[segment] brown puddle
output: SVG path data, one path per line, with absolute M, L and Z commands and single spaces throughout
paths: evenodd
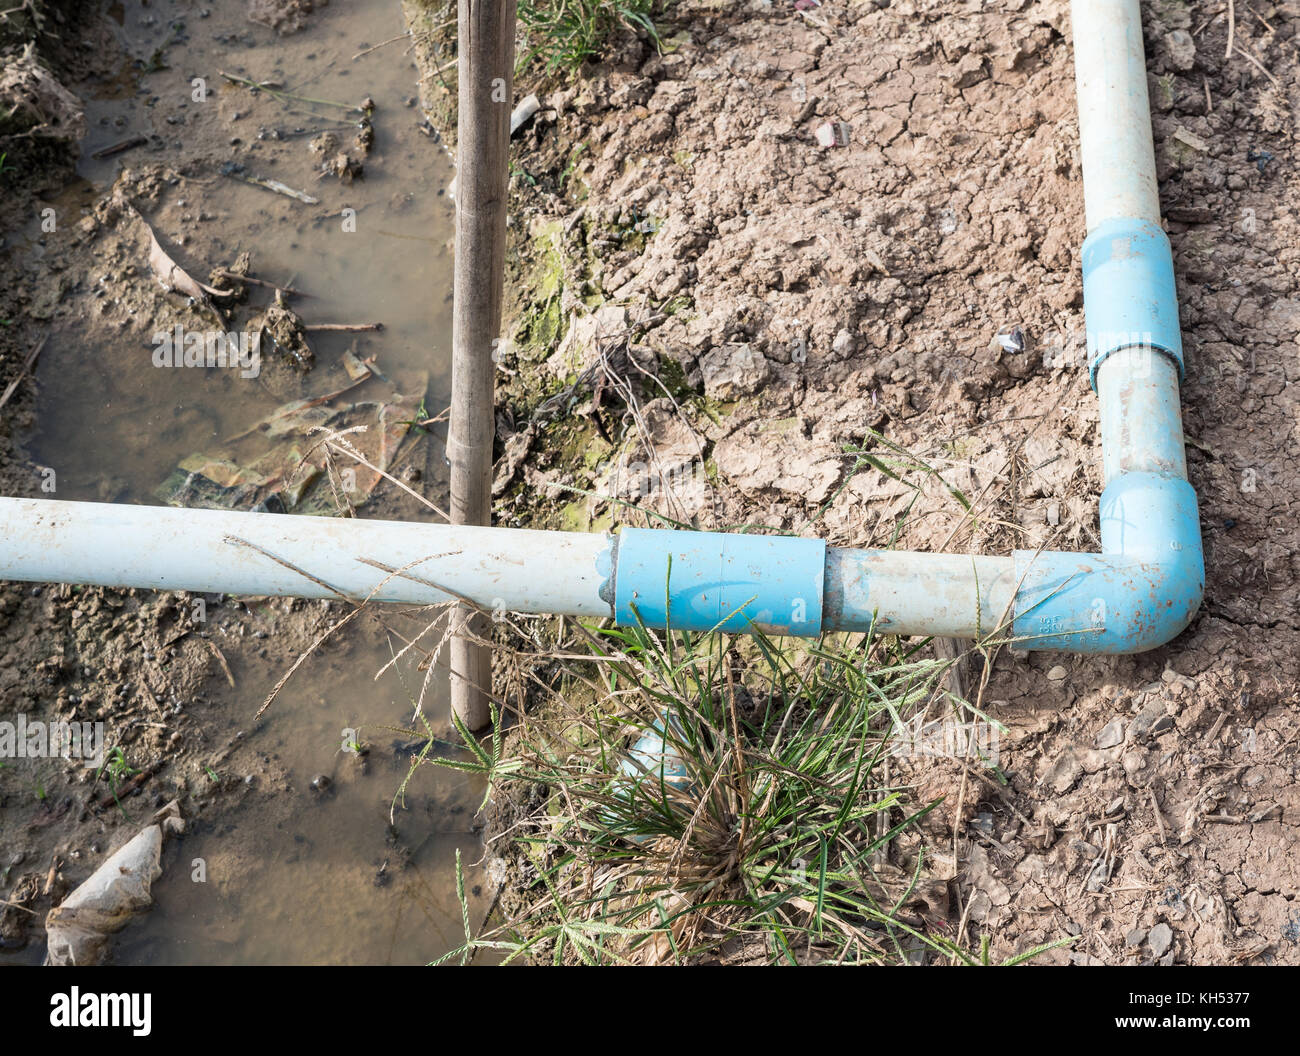
M 178 846 L 164 852 L 164 875 L 154 886 L 156 906 L 117 939 L 117 963 L 322 964 L 424 964 L 463 942 L 461 911 L 455 895 L 455 853 L 460 849 L 473 922 L 481 921 L 491 894 L 481 868 L 470 867 L 482 854 L 482 843 L 470 830 L 484 790 L 478 778 L 429 765 L 420 767 L 399 796 L 418 739 L 396 731 L 412 726 L 413 701 L 423 676 L 408 662 L 373 681 L 390 646 L 383 632 L 365 626 L 341 648 L 311 657 L 276 699 L 251 744 L 287 770 L 292 784 L 262 810 L 252 797 L 225 819 L 202 819 Z M 345 748 L 354 730 L 367 751 L 361 757 Z M 440 740 L 428 750 L 431 757 L 455 752 Z M 435 708 L 445 715 L 445 693 L 438 693 Z M 197 868 L 206 869 L 207 883 L 193 882 Z M 267 669 L 268 681 L 283 672 Z
M 346 351 L 374 359 L 383 374 L 349 391 L 347 401 L 381 401 L 422 388 L 431 414 L 448 402 L 453 205 L 446 191 L 454 172 L 448 153 L 421 131 L 415 67 L 406 38 L 353 60 L 355 53 L 404 32 L 400 5 L 392 0 L 356 0 L 318 10 L 302 31 L 281 37 L 245 20 L 245 3 L 113 5 L 108 12 L 124 52 L 157 68 L 147 72 L 129 64 L 86 105 L 89 126 L 76 183 L 55 207 L 83 213 L 124 169 L 163 164 L 184 173 L 144 215 L 168 253 L 199 280 L 249 250 L 254 274 L 313 294 L 290 303 L 307 323 L 384 323 L 384 332 L 313 334 L 316 365 L 304 378 L 282 362 L 249 379 L 230 369 L 158 369 L 150 320 L 130 318 L 107 340 L 106 327 L 79 324 L 103 302 L 127 304 L 121 268 L 106 265 L 99 289 L 78 291 L 87 304 L 78 323 L 56 326 L 39 361 L 38 427 L 25 446 L 35 462 L 58 469 L 57 499 L 156 503 L 159 487 L 186 458 L 218 449 L 293 398 L 330 391 Z M 259 725 L 252 715 L 287 666 L 278 662 L 236 672 L 238 691 L 212 690 L 259 755 L 271 756 L 285 787 L 264 788 L 260 774 L 237 773 L 257 791 L 235 809 L 201 816 L 181 842 L 166 851 L 154 909 L 119 936 L 118 963 L 424 963 L 460 943 L 463 930 L 455 894 L 454 856 L 461 849 L 469 889 L 485 888 L 480 842 L 470 830 L 483 783 L 455 772 L 424 766 L 411 783 L 390 830 L 389 811 L 409 763 L 408 737 L 378 727 L 409 727 L 422 673 L 406 662 L 373 681 L 392 654 L 387 636 L 376 625 L 354 625 L 300 668 Z M 217 71 L 281 84 L 295 94 L 354 104 L 372 98 L 374 139 L 359 180 L 317 179 L 320 160 L 307 146 L 321 131 L 333 131 L 344 146 L 352 144 L 360 115 L 338 107 L 272 97 L 226 81 Z M 405 452 L 404 467 L 419 469 L 426 493 L 441 505 L 442 444 L 436 431 Z M 249 173 L 318 197 L 312 205 L 222 175 L 222 165 L 234 159 Z M 441 676 L 431 688 L 424 707 L 437 731 L 447 731 L 447 699 Z M 271 301 L 270 291 L 256 288 L 230 328 L 242 328 Z M 361 516 L 433 517 L 384 497 Z M 370 750 L 363 762 L 342 747 L 343 729 L 358 727 Z M 91 155 L 138 134 L 150 142 L 108 158 Z M 195 77 L 206 80 L 207 101 L 192 100 Z M 133 282 L 155 282 L 142 258 Z M 481 914 L 489 899 L 475 892 L 470 913 Z M 345 230 L 344 210 L 355 210 L 355 231 Z M 310 787 L 321 773 L 330 780 L 324 793 Z

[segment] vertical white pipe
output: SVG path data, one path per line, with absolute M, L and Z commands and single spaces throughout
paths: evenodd
M 1156 175 L 1139 0 L 1072 0 L 1071 10 L 1087 225 L 1089 231 L 1108 219 L 1125 218 L 1160 223 L 1160 207 Z
M 1133 347 L 1114 352 L 1099 367 L 1097 381 L 1100 410 L 1104 483 L 1108 483 L 1129 472 L 1149 472 L 1186 479 L 1185 448 L 1179 398 L 1180 389 L 1177 364 L 1166 353 L 1147 347 Z

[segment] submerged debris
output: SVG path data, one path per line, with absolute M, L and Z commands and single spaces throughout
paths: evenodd
M 209 280 L 212 286 L 225 292 L 237 303 L 247 300 L 249 284 L 248 276 L 251 270 L 251 253 L 246 251 L 240 253 L 228 268 L 213 268 L 209 275 Z
M 412 425 L 419 420 L 428 381 L 422 376 L 410 393 L 393 393 L 388 399 L 326 406 L 376 374 L 372 370 L 358 371 L 359 360 L 349 371 L 350 379 L 328 394 L 289 402 L 210 453 L 199 452 L 186 457 L 154 493 L 169 505 L 226 509 L 245 509 L 325 515 L 338 513 L 341 505 L 362 506 L 383 476 L 393 470 L 410 445 Z M 253 455 L 246 455 L 247 443 L 256 437 L 260 440 Z M 349 434 L 334 445 L 327 438 L 346 430 Z
M 133 135 L 108 147 L 103 148 L 92 153 L 91 157 L 96 160 L 102 160 L 149 143 L 148 137 L 143 135 Z
M 163 249 L 152 228 L 132 205 L 122 202 L 123 211 L 138 220 L 148 235 L 150 246 L 149 266 L 165 290 L 182 293 L 211 310 L 214 310 L 210 298 L 224 299 L 232 296 L 235 291 L 226 291 L 198 282 L 180 267 Z
M 305 27 L 307 16 L 315 10 L 328 6 L 328 0 L 249 0 L 247 8 L 247 17 L 249 21 L 269 27 L 282 35 L 288 35 L 301 30 Z
M 271 347 L 286 355 L 301 369 L 310 370 L 315 361 L 315 354 L 306 337 L 306 328 L 302 321 L 287 305 L 285 296 L 277 290 L 275 301 L 267 309 L 256 328 L 263 341 L 269 341 Z
M 309 149 L 312 153 L 321 157 L 319 177 L 334 175 L 346 184 L 363 174 L 363 165 L 340 147 L 339 137 L 333 132 L 326 131 L 315 137 L 309 144 Z M 358 135 L 359 148 L 362 136 Z
M 309 204 L 319 204 L 319 199 L 300 191 L 296 190 L 277 180 L 263 178 L 255 175 L 249 174 L 243 165 L 235 162 L 226 162 L 220 169 L 221 174 L 271 191 L 297 200 Z

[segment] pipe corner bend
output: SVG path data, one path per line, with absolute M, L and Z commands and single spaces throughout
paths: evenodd
M 1139 653 L 1168 643 L 1189 625 L 1200 606 L 1204 588 L 1204 563 L 1195 492 L 1185 479 L 1157 474 L 1135 472 L 1122 475 L 1107 486 L 1101 498 L 1102 554 L 1025 551 L 1015 552 L 1017 584 L 1014 629 L 1020 648 L 1088 653 Z

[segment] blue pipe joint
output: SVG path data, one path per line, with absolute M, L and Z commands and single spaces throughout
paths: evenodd
M 1090 380 L 1096 392 L 1098 367 L 1109 355 L 1126 347 L 1150 347 L 1169 355 L 1178 365 L 1180 380 L 1185 373 L 1172 252 L 1168 237 L 1158 225 L 1139 219 L 1112 219 L 1099 224 L 1086 239 L 1081 250 Z
M 680 630 L 743 633 L 757 629 L 772 635 L 818 636 L 822 629 L 826 546 L 823 540 L 669 530 L 624 528 L 619 531 L 616 560 L 614 616 L 619 625 L 635 625 L 637 614 L 647 626 Z
M 1101 499 L 1101 530 L 1104 552 L 1100 555 L 1028 551 L 1015 551 L 1017 590 L 1013 630 L 1019 647 L 1037 650 L 1058 650 L 1082 653 L 1138 653 L 1164 645 L 1187 627 L 1198 610 L 1204 591 L 1204 565 L 1196 495 L 1187 480 L 1137 471 L 1119 477 L 1106 488 Z

